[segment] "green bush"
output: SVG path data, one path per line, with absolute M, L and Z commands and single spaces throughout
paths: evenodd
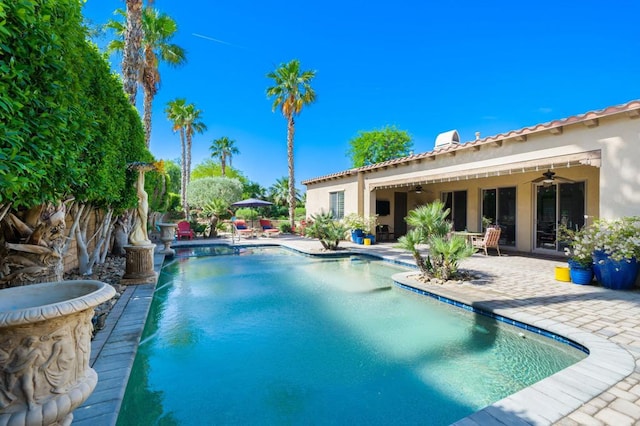
M 15 0 L 0 2 L 0 129 L 0 204 L 10 201 L 17 207 L 30 207 L 46 202 L 55 202 L 69 195 L 98 207 L 108 206 L 122 208 L 133 206 L 137 201 L 134 186 L 135 174 L 127 171 L 127 164 L 136 161 L 151 161 L 152 157 L 146 149 L 141 121 L 137 111 L 129 104 L 118 77 L 113 75 L 106 59 L 93 44 L 87 42 L 86 31 L 82 23 L 81 3 L 76 0 Z
M 328 250 L 337 250 L 339 243 L 345 236 L 348 229 L 342 222 L 333 219 L 332 213 L 319 213 L 321 214 L 311 216 L 312 223 L 305 228 L 305 235 L 312 238 L 318 238 L 323 247 Z
M 237 217 L 247 220 L 255 220 L 258 218 L 258 214 L 256 210 L 251 208 L 240 208 L 235 212 Z
M 286 222 L 284 222 L 279 225 L 279 229 L 281 233 L 291 233 L 292 231 L 292 229 L 290 223 Z

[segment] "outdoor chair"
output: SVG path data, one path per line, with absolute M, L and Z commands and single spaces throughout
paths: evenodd
M 178 240 L 184 237 L 188 237 L 191 241 L 195 235 L 194 231 L 192 230 L 189 222 L 185 221 L 182 221 L 177 223 L 177 236 Z
M 499 241 L 501 230 L 499 227 L 488 227 L 483 237 L 472 237 L 471 242 L 473 247 L 484 250 L 485 255 L 488 255 L 487 248 L 495 248 L 499 256 L 501 255 L 499 248 Z
M 260 219 L 260 225 L 262 229 L 262 235 L 269 237 L 272 235 L 276 236 L 280 234 L 280 231 L 272 225 L 271 221 L 266 219 Z
M 233 222 L 233 226 L 236 234 L 240 237 L 243 236 L 246 238 L 253 237 L 254 233 L 253 229 L 249 228 L 244 220 L 237 220 Z

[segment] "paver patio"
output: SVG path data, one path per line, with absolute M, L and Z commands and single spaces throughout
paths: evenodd
M 459 301 L 563 335 L 587 346 L 592 353 L 585 360 L 458 422 L 459 425 L 494 424 L 629 425 L 640 423 L 640 291 L 615 291 L 593 286 L 581 286 L 555 280 L 554 267 L 567 264 L 561 259 L 552 260 L 508 254 L 501 257 L 477 254 L 462 262 L 461 267 L 479 274 L 480 278 L 469 282 L 428 285 L 410 281 L 412 285 L 434 294 Z M 86 403 L 75 411 L 74 425 L 115 424 L 128 377 L 154 290 L 153 284 L 129 287 L 108 317 L 105 329 L 99 332 L 92 346 L 92 364 L 99 374 L 99 385 Z M 341 246 L 359 253 L 367 253 L 402 263 L 413 264 L 412 256 L 389 243 L 364 246 L 341 242 Z M 242 240 L 239 244 L 279 244 L 306 253 L 321 253 L 319 241 L 296 237 L 283 237 L 276 239 Z M 177 246 L 232 242 L 219 239 L 178 242 Z M 162 256 L 156 256 L 156 269 L 161 268 Z

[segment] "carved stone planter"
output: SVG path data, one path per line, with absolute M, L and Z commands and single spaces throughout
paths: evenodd
M 73 418 L 72 411 L 84 402 L 96 386 L 97 374 L 89 365 L 91 344 L 92 322 L 95 307 L 113 297 L 116 293 L 112 286 L 98 281 L 86 280 L 77 280 L 37 284 L 0 290 L 0 425 L 69 425 Z

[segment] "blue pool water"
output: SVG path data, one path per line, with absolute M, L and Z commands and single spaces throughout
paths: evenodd
M 310 258 L 279 249 L 245 249 L 216 256 L 198 257 L 199 249 L 182 252 L 163 268 L 118 420 L 118 425 L 293 424 L 399 424 L 449 424 L 578 361 L 587 355 L 571 347 L 393 286 L 390 276 L 401 270 L 384 262 L 357 257 L 329 259 Z

